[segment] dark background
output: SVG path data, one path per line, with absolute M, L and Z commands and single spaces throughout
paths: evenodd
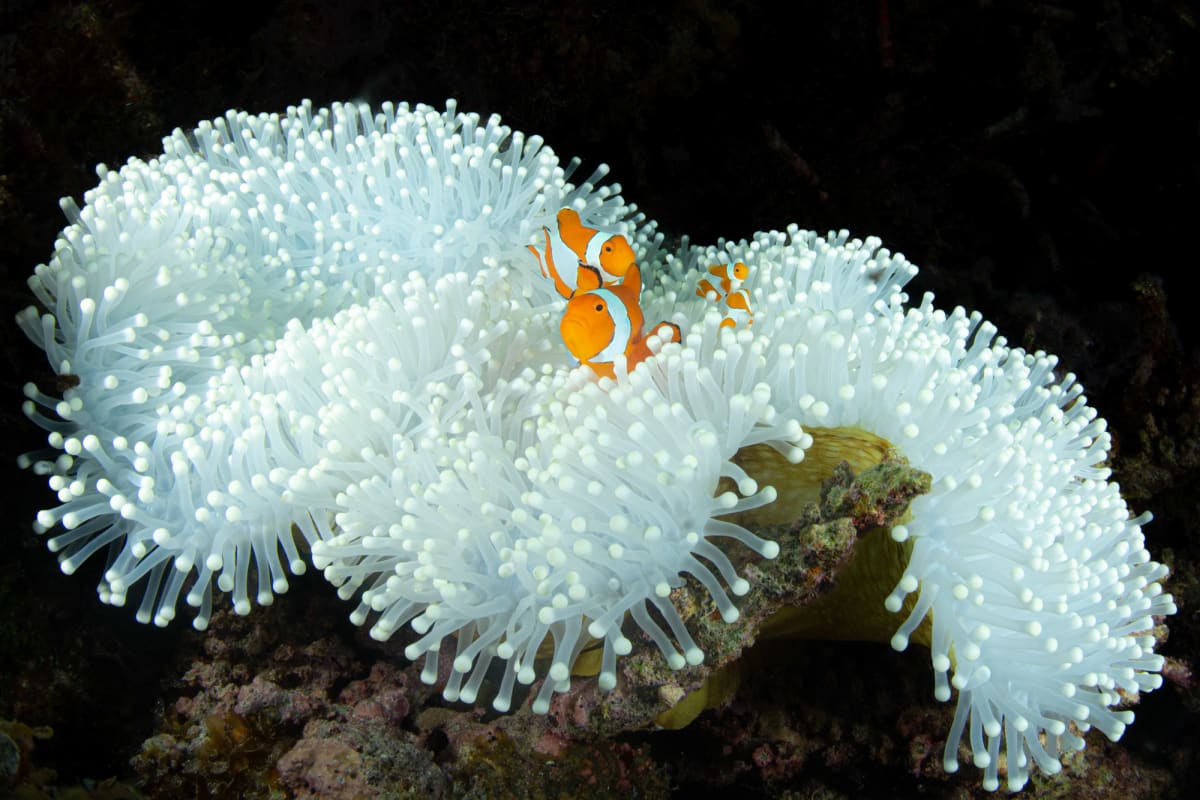
M 1181 607 L 1166 645 L 1173 681 L 1146 699 L 1124 744 L 1131 756 L 1169 771 L 1178 788 L 1195 770 L 1198 694 L 1186 671 L 1200 649 L 1196 580 L 1200 449 L 1194 293 L 1200 180 L 1200 14 L 1191 2 L 1110 0 L 1070 3 L 909 0 L 776 4 L 688 0 L 666 3 L 357 2 L 340 11 L 326 2 L 40 2 L 0 0 L 0 340 L 0 465 L 39 445 L 40 434 L 20 413 L 22 383 L 53 380 L 43 357 L 14 326 L 13 314 L 32 301 L 24 280 L 48 256 L 63 221 L 57 198 L 80 196 L 96 182 L 93 165 L 158 154 L 162 135 L 233 108 L 277 112 L 307 96 L 319 106 L 335 100 L 442 102 L 453 95 L 462 110 L 500 113 L 514 128 L 542 135 L 561 156 L 611 164 L 613 181 L 668 233 L 706 242 L 788 225 L 875 235 L 922 267 L 909 292 L 934 291 L 941 305 L 979 309 L 1013 344 L 1053 352 L 1082 379 L 1091 404 L 1108 419 L 1116 443 L 1112 465 L 1133 509 L 1154 511 L 1148 546 L 1176 570 L 1170 587 Z M 9 524 L 0 533 L 0 717 L 56 729 L 36 753 L 65 782 L 128 775 L 127 759 L 152 731 L 156 699 L 185 624 L 166 632 L 136 626 L 130 611 L 100 607 L 94 595 L 96 564 L 67 579 L 28 528 L 36 509 L 53 502 L 42 480 L 4 466 Z M 966 786 L 979 779 L 965 766 Z

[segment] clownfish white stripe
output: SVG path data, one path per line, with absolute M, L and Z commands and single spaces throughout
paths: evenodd
M 587 293 L 601 298 L 605 301 L 608 314 L 613 323 L 613 336 L 603 350 L 590 360 L 597 362 L 614 362 L 617 355 L 624 354 L 632 336 L 632 324 L 627 310 L 620 298 L 608 289 L 600 288 Z
M 588 265 L 599 267 L 603 270 L 603 266 L 602 257 L 605 245 L 614 234 L 599 231 L 588 240 L 583 262 Z
M 550 261 L 553 269 L 557 271 L 558 275 L 562 282 L 572 289 L 577 285 L 580 262 L 577 254 L 565 243 L 560 235 L 551 232 L 547 228 L 544 229 Z M 549 275 L 545 277 L 553 277 Z

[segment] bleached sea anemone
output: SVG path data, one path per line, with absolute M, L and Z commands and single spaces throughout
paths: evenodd
M 997 789 L 1002 745 L 1011 790 L 1025 785 L 1031 761 L 1048 774 L 1059 771 L 1058 753 L 1083 747 L 1082 733 L 1094 726 L 1116 741 L 1134 716 L 1110 707 L 1161 684 L 1162 657 L 1154 654 L 1153 616 L 1173 614 L 1176 608 L 1159 583 L 1168 570 L 1151 559 L 1140 528 L 1151 515 L 1131 516 L 1104 464 L 1110 444 L 1103 420 L 1087 405 L 1074 375 L 1055 376 L 1056 358 L 1009 347 L 978 314 L 935 309 L 931 294 L 913 308 L 896 289 L 866 304 L 853 295 L 897 277 L 900 285 L 912 274 L 875 241 L 848 243 L 860 255 L 835 272 L 817 269 L 831 245 L 845 252 L 848 246 L 793 229 L 784 234 L 759 234 L 754 240 L 687 254 L 699 263 L 744 261 L 756 271 L 756 336 L 770 337 L 764 376 L 778 407 L 792 411 L 815 440 L 810 456 L 830 442 L 879 437 L 934 479 L 931 492 L 913 501 L 910 521 L 889 531 L 892 542 L 902 544 L 907 558 L 883 606 L 903 619 L 890 641 L 900 651 L 916 636 L 930 648 L 937 699 L 948 700 L 955 688 L 959 701 L 943 759 L 948 773 L 958 769 L 957 746 L 965 733 L 986 788 Z M 785 491 L 786 471 L 760 458 L 748 458 Z M 895 557 L 895 549 L 881 548 L 880 561 Z M 847 613 L 842 619 L 852 632 L 855 623 Z M 859 558 L 878 547 L 870 541 Z
M 373 620 L 372 635 L 383 640 L 408 623 L 422 636 L 405 650 L 409 659 L 427 658 L 427 679 L 435 680 L 440 647 L 455 645 L 454 667 L 443 694 L 472 702 L 494 658 L 507 662 L 495 707 L 507 711 L 515 681 L 532 683 L 539 646 L 550 637 L 553 656 L 533 708 L 545 711 L 552 691 L 566 691 L 571 665 L 590 638 L 603 641 L 600 686 L 614 686 L 616 657 L 632 648 L 620 625 L 628 613 L 676 669 L 704 658 L 667 598 L 687 573 L 705 585 L 728 620 L 738 615 L 719 578 L 737 595 L 750 589 L 714 542 L 730 537 L 771 558 L 779 548 L 719 516 L 769 503 L 775 491 L 759 487 L 728 459 L 741 447 L 768 441 L 797 458 L 805 436 L 795 422 L 777 414 L 752 364 L 763 357 L 759 346 L 747 346 L 743 357 L 731 347 L 716 359 L 716 326 L 667 359 L 601 389 L 568 364 L 562 347 L 537 347 L 552 340 L 555 316 L 508 295 L 504 283 L 483 272 L 469 289 L 466 276 L 447 277 L 430 290 L 419 278 L 361 310 L 354 309 L 281 343 L 276 354 L 289 358 L 290 384 L 322 395 L 318 420 L 304 424 L 324 436 L 327 453 L 294 484 L 317 521 L 325 509 L 332 533 L 314 546 L 314 558 L 345 596 L 363 589 L 355 621 Z M 447 356 L 443 373 L 421 386 L 392 378 L 407 352 Z M 733 478 L 744 496 L 714 492 L 722 475 Z M 463 297 L 469 309 L 438 307 Z M 650 615 L 651 608 L 667 622 L 669 636 Z M 304 375 L 320 375 L 322 379 L 305 387 Z
M 167 624 L 186 584 L 199 629 L 210 619 L 213 577 L 241 614 L 249 611 L 248 571 L 256 563 L 260 605 L 288 587 L 280 553 L 294 574 L 306 565 L 290 532 L 291 511 L 279 499 L 284 470 L 305 464 L 304 432 L 280 428 L 278 398 L 255 383 L 255 374 L 288 324 L 303 324 L 366 301 L 415 268 L 433 277 L 517 252 L 563 203 L 578 203 L 597 219 L 614 223 L 632 212 L 607 188 L 566 183 L 575 163 L 563 168 L 551 150 L 490 118 L 427 107 L 338 105 L 320 110 L 305 102 L 282 115 L 235 112 L 164 139 L 164 154 L 148 162 L 132 159 L 117 172 L 99 166 L 100 184 L 85 195 L 84 209 L 63 201 L 70 224 L 60 235 L 50 263 L 38 267 L 29 285 L 45 310 L 26 309 L 17 320 L 70 386 L 56 399 L 27 384 L 26 412 L 49 432 L 50 451 L 32 454 L 25 462 L 47 477 L 61 503 L 38 514 L 37 530 L 64 529 L 47 541 L 68 574 L 101 549 L 110 554 L 99 592 L 102 601 L 123 606 L 128 590 L 143 585 L 138 620 Z
M 20 322 L 72 385 L 58 401 L 30 386 L 29 414 L 50 431 L 51 453 L 31 459 L 61 500 L 37 518 L 68 572 L 101 548 L 110 552 L 100 598 L 119 605 L 144 580 L 139 619 L 167 624 L 184 587 L 202 628 L 210 615 L 213 577 L 241 614 L 250 610 L 250 566 L 263 604 L 311 557 L 380 640 L 411 628 L 406 652 L 448 699 L 475 702 L 497 663 L 493 706 L 508 710 L 517 685 L 544 679 L 531 704 L 544 712 L 584 650 L 599 650 L 599 687 L 618 682 L 617 659 L 643 638 L 676 670 L 704 660 L 672 596 L 690 575 L 726 621 L 738 618 L 734 597 L 754 590 L 731 559 L 779 553 L 753 527 L 793 519 L 841 459 L 859 468 L 894 452 L 934 477 L 931 491 L 913 501 L 908 522 L 858 542 L 856 558 L 890 565 L 873 572 L 888 585 L 857 587 L 899 650 L 915 640 L 929 646 L 937 699 L 959 698 L 943 762 L 953 772 L 964 735 L 988 788 L 997 788 L 1003 759 L 1010 788 L 1025 784 L 1031 763 L 1050 773 L 1093 725 L 1115 740 L 1133 716 L 1112 706 L 1160 683 L 1152 617 L 1175 611 L 1139 530 L 1104 467 L 1109 437 L 1071 375 L 1056 376 L 1054 358 L 1009 347 L 979 315 L 909 304 L 903 288 L 917 270 L 877 242 L 789 229 L 715 247 L 662 251 L 653 229 L 592 177 L 576 189 L 541 141 L 448 109 L 341 106 L 315 111 L 306 104 L 280 116 L 235 114 L 167 139 L 162 158 L 106 172 L 30 284 L 48 312 L 25 311 Z M 632 370 L 598 382 L 572 363 L 556 332 L 561 305 L 524 248 L 563 204 L 574 206 L 591 225 L 629 232 L 641 254 L 646 319 L 675 321 L 684 336 Z M 710 264 L 745 262 L 755 324 L 733 331 L 694 286 Z M 837 593 L 825 599 L 851 615 L 864 609 Z M 442 648 L 453 648 L 448 674 L 438 674 Z

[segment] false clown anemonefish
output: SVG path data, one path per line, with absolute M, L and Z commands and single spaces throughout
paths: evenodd
M 577 288 L 580 266 L 588 266 L 600 272 L 604 280 L 610 281 L 623 277 L 637 258 L 626 237 L 618 233 L 607 232 L 585 226 L 577 212 L 570 208 L 563 208 L 557 214 L 557 232 L 553 232 L 547 227 L 543 227 L 545 245 L 542 251 L 531 245 L 527 248 L 538 258 L 543 276 L 552 279 L 559 294 L 568 299 Z
M 603 283 L 599 270 L 585 265 L 579 266 L 577 288 L 569 300 L 560 325 L 560 333 L 570 352 L 584 364 L 588 365 L 601 377 L 615 378 L 614 361 L 618 355 L 624 355 L 627 370 L 633 369 L 652 354 L 646 338 L 656 335 L 663 343 L 681 341 L 681 330 L 674 323 L 662 322 L 645 336 L 642 329 L 644 321 L 640 305 L 641 278 L 639 266 L 630 262 L 621 283 Z
M 749 274 L 749 269 L 745 263 L 739 261 L 733 264 L 719 264 L 709 267 L 709 273 L 719 279 L 717 286 L 707 279 L 701 279 L 698 284 L 696 294 L 713 302 L 719 306 L 724 302 L 728 313 L 720 323 L 722 327 L 736 327 L 740 321 L 748 326 L 753 324 L 753 313 L 750 307 L 749 292 L 741 286 Z

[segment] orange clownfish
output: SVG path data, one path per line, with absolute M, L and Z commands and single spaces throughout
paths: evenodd
M 613 362 L 620 353 L 625 355 L 627 370 L 631 370 L 652 354 L 646 340 L 650 334 L 657 336 L 664 342 L 681 341 L 679 326 L 666 322 L 660 323 L 647 335 L 643 335 L 643 315 L 640 308 L 641 270 L 635 263 L 629 263 L 621 283 L 604 283 L 599 269 L 581 264 L 577 273 L 577 288 L 570 298 L 560 325 L 560 333 L 570 352 L 584 364 L 589 366 L 601 377 L 615 378 Z
M 570 208 L 563 208 L 557 214 L 557 233 L 552 233 L 548 227 L 543 227 L 545 245 L 542 251 L 531 245 L 527 247 L 538 259 L 543 276 L 551 278 L 559 295 L 569 299 L 577 288 L 581 268 L 587 266 L 600 273 L 604 279 L 610 281 L 624 276 L 637 259 L 627 238 L 620 234 L 602 231 L 583 225 L 579 213 Z
M 753 325 L 753 313 L 750 307 L 749 291 L 741 286 L 749 274 L 749 269 L 745 263 L 739 261 L 733 264 L 722 264 L 714 265 L 709 268 L 709 273 L 719 279 L 716 286 L 706 278 L 700 280 L 696 292 L 697 296 L 706 298 L 718 305 L 725 304 L 728 313 L 720 323 L 722 327 L 736 327 L 739 321 L 743 321 L 746 326 Z

